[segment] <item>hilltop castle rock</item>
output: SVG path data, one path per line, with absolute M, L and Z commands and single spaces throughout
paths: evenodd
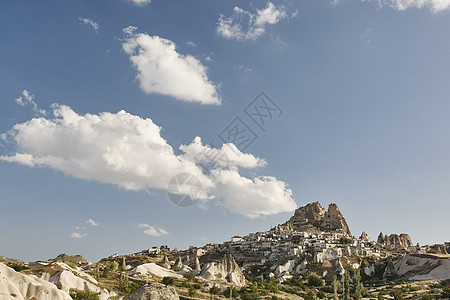
M 403 233 L 399 235 L 395 234 L 388 235 L 384 235 L 381 231 L 378 237 L 377 242 L 377 243 L 386 248 L 392 250 L 407 250 L 408 248 L 413 246 L 411 239 L 408 234 Z
M 321 206 L 319 202 L 313 202 L 297 209 L 294 214 L 285 225 L 290 229 L 298 231 L 307 231 L 314 228 L 319 230 L 328 231 L 338 231 L 347 236 L 351 236 L 351 232 L 343 215 L 336 204 L 332 203 L 329 206 L 327 211 Z

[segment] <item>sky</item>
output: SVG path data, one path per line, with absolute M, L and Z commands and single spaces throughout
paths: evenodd
M 336 202 L 347 220 L 353 234 L 358 237 L 364 229 L 373 240 L 381 233 L 408 233 L 416 244 L 448 242 L 450 199 L 450 0 L 371 0 L 267 1 L 175 0 L 19 1 L 5 0 L 0 11 L 0 89 L 0 255 L 31 261 L 56 257 L 59 253 L 78 254 L 95 261 L 115 253 L 126 254 L 161 245 L 179 249 L 230 240 L 231 236 L 264 231 L 289 219 L 296 208 L 317 200 L 325 207 Z

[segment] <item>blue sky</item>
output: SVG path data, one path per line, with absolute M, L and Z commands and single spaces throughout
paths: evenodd
M 0 60 L 0 81 L 1 89 L 0 132 L 2 136 L 0 152 L 0 255 L 30 260 L 54 257 L 60 253 L 81 254 L 93 261 L 114 253 L 128 253 L 163 244 L 180 248 L 227 240 L 232 236 L 265 230 L 288 219 L 296 207 L 310 202 L 337 203 L 346 218 L 354 236 L 365 230 L 373 240 L 380 233 L 409 233 L 414 243 L 439 243 L 448 239 L 450 197 L 450 75 L 449 0 L 384 1 L 257 1 L 248 3 L 231 1 L 131 1 L 121 0 L 89 1 L 6 1 L 0 11 L 0 34 L 2 41 Z M 195 206 L 182 208 L 172 205 L 166 193 L 170 178 L 181 172 L 196 174 L 205 191 Z M 245 149 L 222 146 L 218 136 L 238 116 L 259 137 Z M 262 131 L 243 111 L 263 90 L 283 111 L 270 119 Z M 233 157 L 231 165 L 219 166 L 210 173 L 201 168 L 200 156 L 211 140 L 215 151 Z

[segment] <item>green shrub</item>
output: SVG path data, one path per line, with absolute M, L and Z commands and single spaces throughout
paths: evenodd
M 450 298 L 450 287 L 444 287 L 442 292 L 441 297 L 445 299 L 446 298 Z
M 188 272 L 183 275 L 184 277 L 185 278 L 189 281 L 193 281 L 195 278 L 195 274 L 192 273 L 192 272 Z
M 136 282 L 132 282 L 127 286 L 120 289 L 123 293 L 127 294 L 131 294 L 132 293 L 138 288 L 139 288 L 139 284 L 136 283 Z
M 169 285 L 173 285 L 174 281 L 174 278 L 172 277 L 166 276 L 168 277 L 164 277 L 162 281 L 163 284 L 167 286 Z
M 218 295 L 220 292 L 221 291 L 220 288 L 214 285 L 215 286 L 213 286 L 209 289 L 209 293 L 213 294 L 214 295 Z
M 99 293 L 97 293 L 90 291 L 77 291 L 70 294 L 70 296 L 75 300 L 99 300 Z
M 11 268 L 18 272 L 29 269 L 30 268 L 26 266 L 21 264 L 13 263 L 7 263 L 6 265 Z
M 324 285 L 324 280 L 313 274 L 311 274 L 308 278 L 308 285 L 311 286 L 316 287 L 320 287 Z

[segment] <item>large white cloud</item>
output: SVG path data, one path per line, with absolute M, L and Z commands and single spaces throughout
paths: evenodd
M 215 201 L 229 211 L 252 218 L 294 210 L 297 206 L 292 198 L 292 192 L 285 183 L 273 177 L 246 178 L 239 174 L 239 168 L 252 169 L 266 165 L 266 161 L 251 154 L 241 152 L 232 144 L 223 145 L 220 149 L 203 144 L 198 136 L 190 145 L 181 145 L 179 149 L 185 153 L 179 155 L 175 154 L 172 147 L 160 136 L 161 128 L 150 119 L 146 119 L 121 111 L 114 113 L 105 112 L 97 114 L 79 115 L 68 106 L 60 105 L 53 105 L 53 118 L 40 117 L 34 118 L 24 123 L 17 124 L 6 134 L 0 135 L 4 140 L 14 144 L 16 150 L 10 156 L 0 156 L 0 160 L 17 163 L 33 167 L 47 167 L 81 179 L 113 184 L 128 190 L 167 189 L 170 181 L 176 174 L 189 173 L 197 177 L 201 183 L 204 192 L 197 196 L 204 206 L 209 201 Z M 218 163 L 213 166 L 209 173 L 201 166 L 209 162 L 201 156 L 206 152 L 227 156 L 228 164 Z M 190 190 L 180 191 L 188 195 Z
M 207 68 L 197 59 L 190 55 L 184 55 L 177 52 L 175 43 L 167 39 L 157 36 L 151 36 L 147 34 L 135 32 L 136 28 L 131 26 L 123 30 L 127 37 L 122 44 L 123 49 L 130 57 L 131 62 L 138 72 L 137 76 L 141 89 L 146 93 L 156 93 L 171 96 L 179 100 L 191 102 L 198 102 L 204 104 L 220 104 L 221 100 L 217 91 L 217 86 L 210 81 L 207 75 Z
M 267 6 L 262 9 L 258 9 L 253 13 L 244 10 L 236 6 L 233 10 L 233 13 L 229 18 L 221 14 L 218 21 L 217 33 L 222 36 L 228 39 L 245 40 L 255 40 L 265 32 L 267 25 L 275 24 L 288 17 L 284 7 L 282 6 L 276 7 L 272 2 L 268 2 Z
M 161 128 L 150 119 L 143 119 L 137 116 L 121 111 L 115 114 L 106 112 L 96 115 L 92 114 L 79 115 L 67 106 L 55 105 L 53 112 L 56 118 L 50 119 L 40 117 L 14 126 L 11 135 L 17 144 L 18 150 L 15 155 L 1 158 L 2 160 L 24 164 L 30 166 L 43 166 L 58 170 L 77 178 L 115 184 L 125 189 L 132 190 L 139 190 L 151 188 L 165 189 L 170 179 L 179 172 L 190 172 L 199 178 L 204 186 L 209 187 L 212 183 L 193 162 L 186 160 L 181 161 L 174 153 L 172 148 L 160 135 Z

